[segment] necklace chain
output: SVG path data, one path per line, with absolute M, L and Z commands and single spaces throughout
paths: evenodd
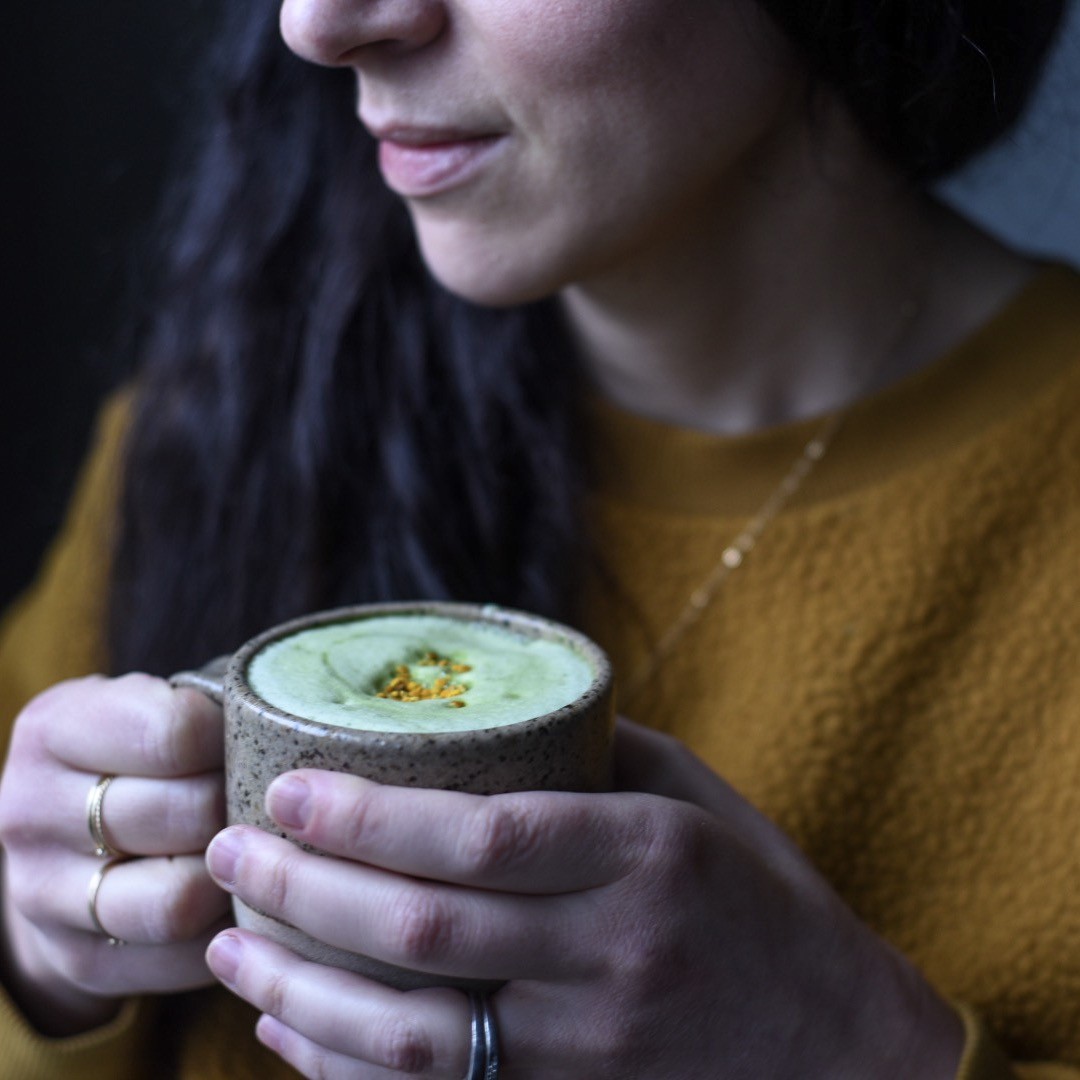
M 693 592 L 676 618 L 656 643 L 645 667 L 630 684 L 624 694 L 624 701 L 632 701 L 653 677 L 681 639 L 700 619 L 727 578 L 743 564 L 767 527 L 796 493 L 824 455 L 847 414 L 845 410 L 831 416 L 823 423 L 805 445 L 780 482 L 746 526 L 723 550 L 718 561 Z
M 781 512 L 823 458 L 850 410 L 851 404 L 828 417 L 810 438 L 778 484 L 745 527 L 723 550 L 715 565 L 690 595 L 680 612 L 658 640 L 646 664 L 622 693 L 623 704 L 632 702 L 652 679 L 688 631 L 696 625 L 730 575 L 742 565 L 768 526 Z M 911 298 L 901 306 L 901 318 L 891 347 L 884 352 L 886 357 L 892 357 L 907 335 L 922 308 L 922 299 Z M 875 382 L 871 377 L 868 387 Z

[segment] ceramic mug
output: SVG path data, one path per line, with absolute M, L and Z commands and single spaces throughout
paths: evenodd
M 198 671 L 179 673 L 171 678 L 172 685 L 198 688 L 222 705 L 225 711 L 227 822 L 255 825 L 276 835 L 284 835 L 264 811 L 265 792 L 276 775 L 298 768 L 316 768 L 350 773 L 390 785 L 448 789 L 484 795 L 523 790 L 601 791 L 610 789 L 614 724 L 613 678 L 605 652 L 583 634 L 543 617 L 495 606 L 431 601 L 362 605 L 308 615 L 273 628 L 248 641 L 234 654 L 216 659 Z M 587 663 L 592 679 L 584 693 L 565 706 L 518 722 L 488 728 L 434 732 L 370 731 L 307 719 L 269 704 L 253 690 L 248 680 L 249 664 L 268 645 L 306 630 L 376 617 L 409 615 L 434 616 L 487 625 L 527 639 L 542 639 L 565 647 Z M 411 971 L 331 946 L 234 898 L 236 923 L 280 943 L 309 960 L 350 970 L 403 989 L 452 983 L 468 988 L 484 988 L 487 984 Z

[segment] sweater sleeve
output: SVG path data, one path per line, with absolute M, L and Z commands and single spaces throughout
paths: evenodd
M 17 713 L 30 698 L 54 683 L 103 669 L 106 660 L 102 637 L 111 530 L 122 443 L 130 410 L 129 395 L 120 395 L 110 401 L 99 418 L 92 449 L 79 477 L 65 522 L 45 558 L 37 580 L 0 622 L 0 733 L 6 748 Z M 0 987 L 0 1080 L 128 1080 L 153 1074 L 147 1054 L 154 1008 L 148 1000 L 127 1002 L 113 1021 L 99 1029 L 68 1038 L 46 1038 L 29 1025 L 11 998 Z
M 129 1001 L 108 1025 L 87 1033 L 65 1038 L 45 1038 L 28 1024 L 6 994 L 0 991 L 0 1044 L 4 1049 L 0 1062 L 0 1080 L 132 1080 L 153 1075 L 150 1014 L 154 1011 L 149 1001 Z
M 1080 1080 L 1080 1068 L 1064 1064 L 1046 1063 L 1011 1064 L 1002 1050 L 976 1012 L 968 1006 L 961 1005 L 956 1007 L 964 1023 L 966 1039 L 964 1053 L 956 1080 Z
M 124 393 L 108 401 L 99 418 L 91 451 L 77 480 L 67 516 L 58 535 L 47 552 L 37 578 L 0 621 L 0 733 L 6 746 L 15 717 L 31 697 L 57 682 L 102 670 L 107 665 L 103 637 L 113 518 L 123 439 L 130 411 L 130 396 Z

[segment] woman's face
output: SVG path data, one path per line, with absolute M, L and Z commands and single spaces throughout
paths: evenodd
M 353 68 L 359 85 L 359 118 L 380 142 L 380 163 L 386 183 L 406 200 L 429 268 L 448 288 L 481 304 L 519 303 L 629 268 L 657 243 L 722 207 L 727 179 L 784 124 L 797 69 L 773 26 L 750 0 L 284 0 L 281 16 L 283 38 L 297 54 L 316 63 Z

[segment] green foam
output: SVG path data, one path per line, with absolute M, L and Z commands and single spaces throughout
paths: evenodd
M 364 730 L 419 733 L 476 730 L 512 724 L 560 709 L 580 697 L 594 680 L 590 664 L 569 645 L 520 634 L 490 623 L 419 614 L 377 616 L 307 629 L 278 640 L 259 651 L 248 665 L 247 680 L 256 694 L 269 704 L 291 714 L 326 724 Z M 399 701 L 377 697 L 401 663 L 409 666 L 412 678 L 427 685 L 444 673 L 467 689 L 458 699 L 466 706 L 453 708 L 446 699 Z M 418 665 L 428 652 L 472 668 L 467 672 L 455 673 Z

